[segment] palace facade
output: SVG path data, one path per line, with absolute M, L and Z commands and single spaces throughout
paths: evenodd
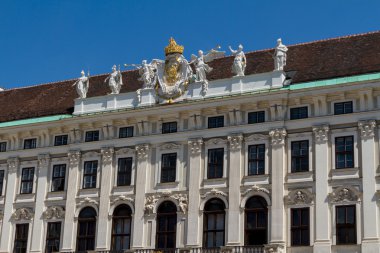
M 165 51 L 166 60 L 140 64 L 137 70 L 121 71 L 115 68 L 111 74 L 87 77 L 80 79 L 0 91 L 0 213 L 0 252 L 147 252 L 258 252 L 308 252 L 323 253 L 354 252 L 371 253 L 380 252 L 379 180 L 380 62 L 380 32 L 364 34 L 294 45 L 286 47 L 280 41 L 276 48 L 246 53 L 241 50 L 231 50 L 233 56 L 224 56 L 224 52 L 214 50 L 206 55 L 200 54 L 188 63 L 182 54 L 183 49 L 172 40 Z M 103 82 L 106 78 L 111 89 Z

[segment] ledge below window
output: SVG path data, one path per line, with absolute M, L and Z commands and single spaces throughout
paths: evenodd
M 242 180 L 244 186 L 245 185 L 253 185 L 260 184 L 258 185 L 265 184 L 269 184 L 269 175 L 267 174 L 262 174 L 260 175 L 254 175 L 244 176 Z
M 118 193 L 133 194 L 134 192 L 134 185 L 127 185 L 123 186 L 114 186 L 112 190 L 112 193 Z
M 157 183 L 155 189 L 158 190 L 164 190 L 168 189 L 172 190 L 178 188 L 179 184 L 179 182 L 177 181 L 173 182 L 169 182 L 161 183 Z
M 306 171 L 304 172 L 300 172 L 288 173 L 286 177 L 286 181 L 287 183 L 304 182 L 313 181 L 313 171 Z
M 227 187 L 227 178 L 214 178 L 210 179 L 204 179 L 202 183 L 202 186 L 205 188 L 214 188 Z
M 99 188 L 88 188 L 86 189 L 79 189 L 77 197 L 81 198 L 82 197 L 99 197 Z
M 28 194 L 17 194 L 16 197 L 16 201 L 15 201 L 16 203 L 25 202 L 34 202 L 35 200 L 35 193 L 32 193 Z
M 360 177 L 359 172 L 359 168 L 343 168 L 341 169 L 332 169 L 331 172 L 331 179 L 335 180 L 338 179 L 347 179 L 358 178 Z
M 47 195 L 47 200 L 55 200 L 53 201 L 58 200 L 64 200 L 66 197 L 66 192 L 64 191 L 56 191 L 54 192 L 48 192 Z

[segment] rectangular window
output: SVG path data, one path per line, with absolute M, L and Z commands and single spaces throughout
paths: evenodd
M 60 165 L 55 165 L 53 166 L 52 181 L 52 192 L 60 191 L 64 191 L 65 185 L 65 184 L 66 164 L 58 164 Z
M 291 142 L 291 171 L 292 173 L 309 171 L 309 143 L 308 139 L 303 141 L 297 141 Z
M 261 175 L 265 174 L 265 144 L 260 144 L 258 145 L 250 145 L 248 148 L 248 174 L 249 176 L 254 175 Z
M 0 142 L 0 152 L 6 152 L 7 142 Z
M 49 222 L 47 225 L 46 245 L 46 252 L 49 253 L 55 252 L 59 252 L 60 248 L 61 227 L 61 222 Z
M 224 116 L 217 116 L 213 117 L 208 117 L 208 128 L 215 128 L 224 127 Z
M 87 131 L 85 135 L 85 142 L 99 141 L 99 131 L 97 130 L 95 131 Z
M 4 170 L 0 170 L 0 196 L 4 195 L 3 194 L 4 177 Z
M 344 137 L 336 137 L 335 140 L 335 153 L 336 165 L 336 169 L 349 168 L 353 168 L 354 166 L 354 137 L 352 136 L 346 136 Z
M 301 107 L 293 108 L 290 109 L 290 119 L 292 120 L 299 119 L 308 118 L 308 108 L 306 105 L 305 107 Z
M 86 161 L 84 164 L 84 168 L 83 185 L 83 189 L 92 188 L 96 188 L 97 172 L 98 165 L 98 161 Z
M 34 170 L 34 168 L 24 168 L 22 169 L 21 186 L 20 193 L 23 194 L 28 194 L 32 193 L 33 189 Z
M 131 185 L 132 164 L 132 158 L 130 157 L 126 158 L 119 158 L 118 161 L 118 165 L 117 182 L 117 186 L 126 186 Z
M 37 140 L 36 138 L 31 138 L 33 139 L 25 139 L 24 142 L 24 149 L 34 149 L 36 148 Z
M 28 232 L 29 224 L 27 223 L 25 224 L 16 224 L 15 238 L 14 245 L 14 253 L 26 253 L 27 251 Z
M 348 102 L 344 102 L 334 103 L 334 113 L 335 115 L 344 114 L 353 113 L 353 102 L 351 101 L 346 101 Z
M 306 246 L 310 245 L 310 230 L 309 225 L 310 221 L 309 216 L 309 208 L 294 208 L 296 209 L 291 209 L 291 245 L 294 246 Z
M 337 206 L 336 209 L 336 243 L 339 244 L 356 244 L 357 239 L 356 232 L 356 209 L 354 205 L 349 205 L 351 206 Z
M 58 135 L 60 136 L 55 136 L 54 145 L 54 146 L 58 146 L 67 145 L 68 143 L 68 135 Z
M 161 183 L 171 182 L 175 182 L 176 176 L 176 169 L 177 153 L 170 153 L 168 154 L 162 154 L 161 169 Z
M 208 161 L 207 178 L 209 179 L 218 178 L 222 178 L 223 176 L 224 153 L 224 148 L 218 148 L 216 149 L 209 149 L 208 152 Z
M 177 132 L 177 122 L 166 122 L 162 124 L 162 134 L 170 133 L 174 133 Z
M 259 111 L 257 112 L 252 112 L 248 113 L 248 124 L 252 124 L 265 122 L 265 111 Z
M 123 127 L 119 128 L 119 138 L 126 138 L 133 137 L 134 127 L 132 126 L 128 126 L 130 127 Z

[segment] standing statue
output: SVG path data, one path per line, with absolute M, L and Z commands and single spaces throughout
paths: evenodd
M 275 69 L 276 70 L 283 70 L 286 65 L 286 61 L 288 48 L 284 45 L 283 46 L 282 41 L 280 37 L 277 41 L 277 45 L 275 49 L 274 59 Z
M 113 65 L 112 69 L 112 73 L 106 78 L 104 82 L 106 83 L 108 79 L 108 84 L 111 89 L 111 94 L 118 94 L 120 93 L 121 85 L 123 85 L 122 81 L 122 77 L 120 69 L 120 65 L 118 70 L 117 71 L 116 65 Z
M 86 78 L 85 73 L 82 69 L 81 73 L 81 77 L 72 85 L 75 86 L 76 84 L 76 89 L 79 96 L 79 98 L 86 98 L 89 87 L 89 79 L 90 75 L 88 71 L 88 74 Z
M 242 51 L 243 49 L 243 47 L 240 43 L 237 50 L 233 50 L 230 45 L 229 48 L 232 54 L 235 55 L 234 62 L 232 68 L 232 72 L 238 76 L 244 76 L 244 74 L 246 66 L 246 58 L 244 52 Z
M 188 63 L 190 64 L 194 63 L 195 65 L 196 74 L 195 75 L 195 82 L 201 82 L 203 86 L 202 85 L 202 90 L 204 94 L 207 92 L 208 86 L 208 81 L 206 77 L 206 73 L 208 73 L 213 70 L 212 69 L 212 68 L 208 66 L 205 62 L 203 52 L 204 51 L 200 50 L 198 52 L 198 56 L 192 54 L 191 58 L 192 60 Z
M 157 60 L 153 60 L 151 63 L 147 63 L 147 61 L 143 60 L 141 64 L 133 64 L 127 65 L 129 64 L 124 64 L 125 67 L 132 66 L 137 68 L 141 77 L 137 80 L 143 81 L 144 82 L 143 89 L 154 88 L 157 81 L 157 78 L 155 73 L 157 69 Z

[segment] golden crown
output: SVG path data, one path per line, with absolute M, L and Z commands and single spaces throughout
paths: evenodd
M 177 44 L 175 40 L 171 37 L 169 41 L 169 45 L 166 47 L 165 48 L 165 55 L 166 55 L 174 53 L 178 53 L 182 54 L 184 50 L 184 47 L 180 45 Z

